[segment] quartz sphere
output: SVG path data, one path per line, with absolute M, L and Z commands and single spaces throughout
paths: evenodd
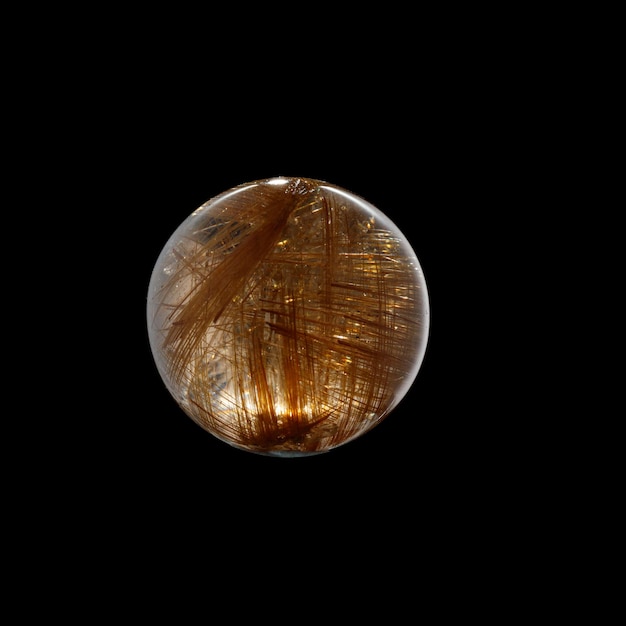
M 241 184 L 207 201 L 182 222 L 163 247 L 150 276 L 147 301 L 147 324 L 150 347 L 160 376 L 180 408 L 203 429 L 233 447 L 258 454 L 285 457 L 306 456 L 326 452 L 357 438 L 375 427 L 398 405 L 415 380 L 424 358 L 429 328 L 429 305 L 426 283 L 418 258 L 405 236 L 383 212 L 359 196 L 325 181 L 304 178 L 278 177 Z

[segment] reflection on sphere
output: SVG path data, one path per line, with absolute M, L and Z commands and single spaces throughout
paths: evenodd
M 272 456 L 304 456 L 328 451 L 363 435 L 387 416 L 409 390 L 423 361 L 428 333 L 428 298 L 424 277 L 416 255 L 402 233 L 380 210 L 348 191 L 322 181 L 300 178 L 274 178 L 240 185 L 206 202 L 180 225 L 166 243 L 154 267 L 148 291 L 147 316 L 150 345 L 163 382 L 184 412 L 206 431 L 236 448 Z

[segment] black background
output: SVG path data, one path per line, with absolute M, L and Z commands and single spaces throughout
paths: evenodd
M 387 80 L 354 82 L 350 75 L 338 75 L 332 81 L 283 83 L 243 84 L 238 90 L 226 88 L 218 75 L 208 86 L 171 79 L 122 86 L 110 114 L 97 116 L 84 140 L 88 155 L 100 152 L 100 158 L 82 164 L 83 178 L 92 189 L 85 196 L 86 214 L 94 235 L 82 243 L 89 260 L 90 282 L 75 289 L 90 312 L 87 329 L 98 338 L 97 350 L 87 339 L 81 348 L 90 355 L 89 366 L 78 368 L 79 390 L 90 402 L 70 409 L 78 424 L 73 436 L 85 442 L 72 450 L 115 504 L 143 519 L 160 510 L 226 512 L 243 505 L 277 520 L 282 516 L 344 516 L 369 528 L 425 521 L 434 528 L 455 518 L 455 511 L 500 487 L 501 477 L 492 469 L 507 453 L 507 440 L 491 445 L 500 427 L 493 378 L 501 375 L 486 346 L 485 319 L 495 314 L 485 298 L 493 293 L 493 248 L 485 246 L 492 233 L 492 209 L 498 194 L 493 172 L 501 171 L 498 136 L 488 136 L 471 106 L 456 106 L 457 90 L 437 91 L 438 77 L 429 77 L 429 91 L 414 92 L 410 83 Z M 315 178 L 336 184 L 368 200 L 393 220 L 413 246 L 424 271 L 430 297 L 430 336 L 423 364 L 412 388 L 391 415 L 371 432 L 333 451 L 309 458 L 273 459 L 237 450 L 209 435 L 184 415 L 167 392 L 154 365 L 147 340 L 146 303 L 148 284 L 157 256 L 176 227 L 204 201 L 240 183 L 280 175 Z M 445 521 L 432 513 L 447 509 Z
M 66 543 L 79 548 L 84 537 L 88 562 L 116 562 L 116 573 L 130 563 L 145 576 L 167 556 L 189 556 L 204 567 L 219 554 L 232 554 L 223 567 L 247 567 L 269 563 L 324 564 L 326 577 L 348 563 L 352 578 L 366 562 L 370 577 L 404 562 L 436 580 L 453 561 L 457 572 L 468 572 L 489 543 L 495 568 L 499 561 L 498 545 L 516 511 L 520 471 L 516 464 L 517 398 L 505 395 L 508 373 L 501 356 L 522 341 L 501 326 L 511 304 L 501 296 L 504 279 L 500 251 L 510 242 L 510 215 L 520 215 L 518 186 L 511 182 L 510 153 L 519 140 L 519 128 L 509 119 L 497 68 L 481 73 L 459 53 L 447 58 L 444 50 L 413 49 L 410 37 L 392 59 L 396 71 L 360 43 L 341 63 L 287 63 L 282 48 L 274 61 L 223 67 L 219 57 L 203 50 L 200 67 L 186 68 L 184 53 L 173 64 L 164 50 L 161 56 L 135 54 L 110 66 L 108 55 L 91 60 L 90 71 L 72 74 L 72 98 L 63 117 L 43 116 L 39 157 L 53 175 L 45 197 L 54 197 L 63 221 L 63 236 L 46 259 L 52 323 L 45 336 L 64 357 L 47 363 L 53 389 L 46 399 L 46 418 L 36 427 L 28 422 L 27 455 L 43 447 L 48 461 L 37 476 L 39 518 L 58 514 Z M 385 421 L 360 438 L 324 454 L 306 458 L 270 458 L 234 449 L 201 429 L 177 407 L 157 373 L 147 340 L 146 301 L 149 279 L 159 253 L 174 229 L 206 200 L 236 185 L 272 176 L 303 176 L 339 185 L 373 203 L 397 225 L 411 243 L 422 265 L 430 297 L 430 335 L 423 364 L 411 389 Z
M 561 136 L 552 132 L 570 105 L 567 98 L 550 100 L 569 51 L 556 42 L 550 64 L 543 52 L 563 26 L 561 20 L 545 23 L 542 15 L 519 16 L 444 7 L 440 16 L 405 14 L 395 7 L 326 12 L 304 6 L 302 13 L 234 6 L 235 14 L 171 15 L 169 9 L 68 16 L 66 29 L 48 27 L 53 40 L 28 56 L 30 67 L 17 63 L 20 49 L 7 62 L 20 81 L 6 96 L 15 106 L 4 122 L 18 145 L 7 152 L 9 165 L 21 175 L 17 229 L 6 228 L 7 257 L 6 342 L 18 341 L 21 353 L 7 388 L 6 426 L 17 425 L 21 434 L 6 437 L 6 517 L 14 523 L 7 535 L 31 602 L 68 571 L 68 582 L 47 599 L 71 611 L 79 597 L 91 620 L 105 610 L 128 616 L 126 598 L 140 615 L 171 600 L 176 613 L 182 604 L 169 593 L 178 584 L 202 602 L 203 615 L 250 608 L 253 618 L 331 613 L 334 600 L 344 600 L 343 615 L 375 606 L 388 624 L 411 620 L 426 598 L 434 612 L 498 613 L 493 599 L 513 598 L 505 610 L 533 612 L 539 578 L 545 594 L 552 591 L 550 552 L 562 529 L 549 512 L 569 480 L 562 469 L 543 471 L 564 443 L 546 436 L 547 413 L 559 410 L 557 397 L 546 407 L 540 393 L 552 385 L 550 353 L 531 330 L 546 311 L 534 279 L 546 269 L 529 264 L 559 197 L 558 187 L 547 198 L 538 188 L 552 177 Z M 389 216 L 409 239 L 422 265 L 430 294 L 430 336 L 421 371 L 403 401 L 383 423 L 357 440 L 322 455 L 294 460 L 262 457 L 234 449 L 200 429 L 173 402 L 156 371 L 147 340 L 146 295 L 153 264 L 173 230 L 206 200 L 237 184 L 279 175 L 322 179 L 360 195 Z M 223 600 L 216 581 L 236 596 Z M 39 37 L 26 31 L 23 39 L 30 47 Z

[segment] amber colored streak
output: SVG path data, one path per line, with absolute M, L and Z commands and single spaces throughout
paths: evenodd
M 321 445 L 337 445 L 371 427 L 386 414 L 395 397 L 394 390 L 410 367 L 407 351 L 414 348 L 415 301 L 397 295 L 405 292 L 405 284 L 412 278 L 406 267 L 391 259 L 383 249 L 389 241 L 389 234 L 379 243 L 376 234 L 354 242 L 345 241 L 344 230 L 338 229 L 328 202 L 324 202 L 325 238 L 323 251 L 317 261 L 308 256 L 307 262 L 324 273 L 324 289 L 313 307 L 300 306 L 296 329 L 301 346 L 306 340 L 302 371 L 312 372 L 314 411 L 308 425 L 316 425 L 297 442 L 301 449 L 314 449 Z M 404 310 L 408 323 L 402 322 L 396 314 L 397 309 Z M 274 330 L 282 336 L 289 334 L 284 327 L 275 326 Z M 347 336 L 348 330 L 360 329 L 359 336 Z
M 291 292 L 285 300 L 287 311 L 286 319 L 288 326 L 288 332 L 282 335 L 282 342 L 285 348 L 281 351 L 282 359 L 282 370 L 284 374 L 284 399 L 290 413 L 296 422 L 302 420 L 303 412 L 302 394 L 300 392 L 300 381 L 302 380 L 301 363 L 298 353 L 298 320 L 300 316 L 295 295 Z
M 271 390 L 266 369 L 263 351 L 263 346 L 259 331 L 257 330 L 252 333 L 252 344 L 249 356 L 250 360 L 250 371 L 255 372 L 254 384 L 251 388 L 256 395 L 256 404 L 259 414 L 265 418 L 258 422 L 260 432 L 258 433 L 260 438 L 264 440 L 271 436 L 276 427 L 276 414 L 273 396 Z
M 236 196 L 229 207 L 233 216 L 241 217 L 219 232 L 219 238 L 232 237 L 233 241 L 237 241 L 236 233 L 241 227 L 241 223 L 250 223 L 254 226 L 246 231 L 245 237 L 209 272 L 200 275 L 192 294 L 179 305 L 170 316 L 171 324 L 164 341 L 164 347 L 172 346 L 173 350 L 171 361 L 171 375 L 174 381 L 180 382 L 184 375 L 197 347 L 210 327 L 217 321 L 234 296 L 241 292 L 250 276 L 276 244 L 290 214 L 302 199 L 279 188 L 252 188 L 249 193 Z M 206 263 L 207 253 L 216 243 L 210 238 L 206 245 L 202 246 L 191 259 L 186 259 L 179 270 L 171 279 L 172 285 L 180 278 L 179 273 L 198 275 L 197 267 L 201 267 Z M 255 207 L 263 207 L 250 216 L 250 206 Z

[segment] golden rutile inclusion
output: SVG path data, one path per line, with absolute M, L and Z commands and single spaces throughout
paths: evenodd
M 176 229 L 159 255 L 150 280 L 147 308 L 149 338 L 156 365 L 169 391 L 185 413 L 209 433 L 239 449 L 274 456 L 303 456 L 328 451 L 363 435 L 387 416 L 407 392 L 422 365 L 428 333 L 428 297 L 423 274 L 416 255 L 402 233 L 382 212 L 358 196 L 329 183 L 313 179 L 280 177 L 239 185 L 206 202 Z

